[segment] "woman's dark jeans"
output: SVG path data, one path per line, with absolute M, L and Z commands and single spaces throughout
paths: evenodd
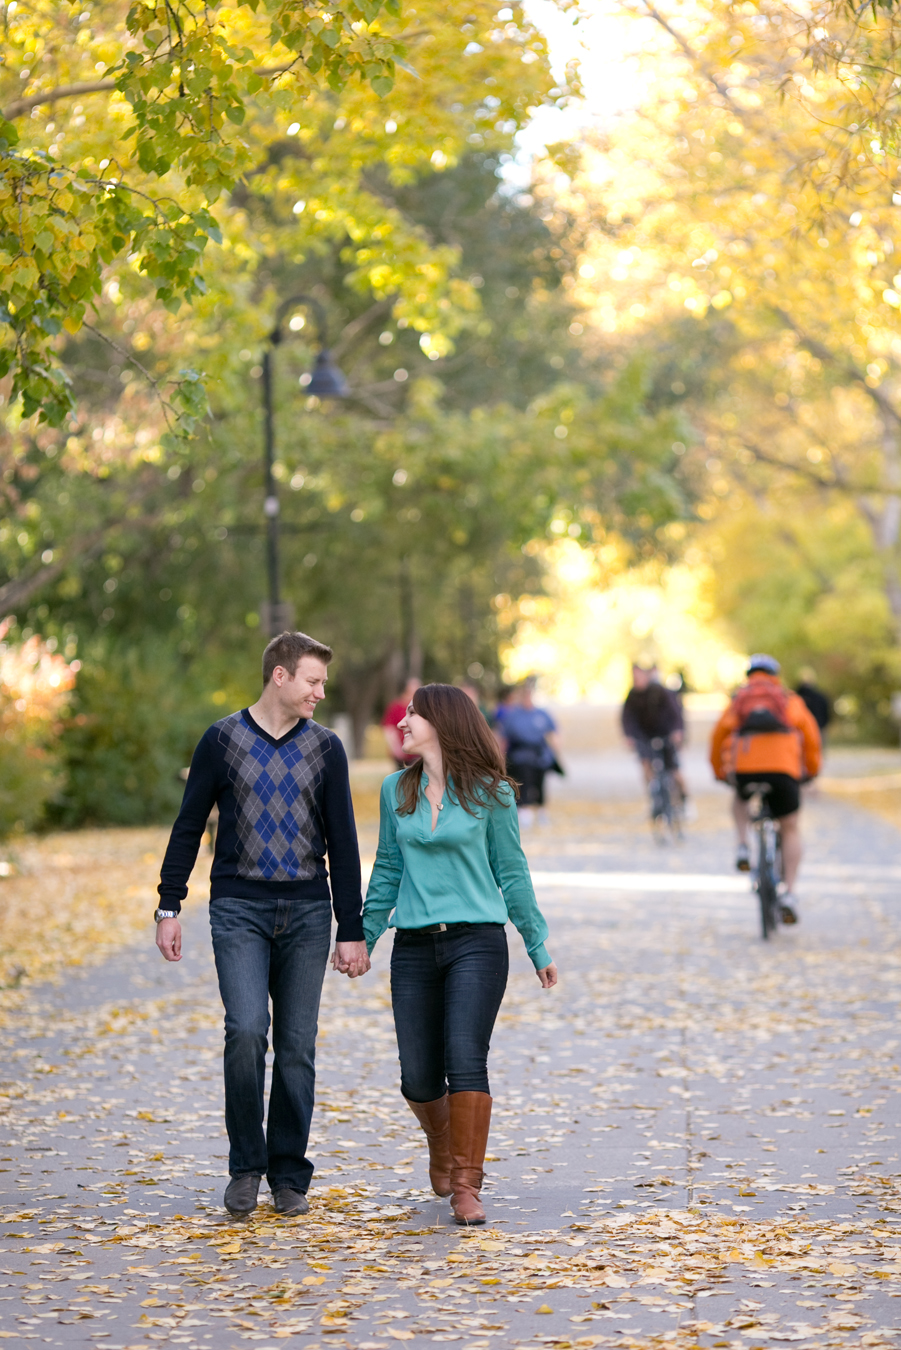
M 210 903 L 210 921 L 221 997 L 225 1006 L 225 1115 L 230 1145 L 229 1170 L 232 1176 L 266 1174 L 271 1190 L 286 1187 L 306 1193 L 314 1168 L 306 1153 L 314 1101 L 316 1039 L 321 991 L 330 944 L 331 910 L 327 900 L 217 898 Z M 267 1127 L 263 1129 L 265 1065 L 270 1024 L 269 997 L 272 1001 L 272 1037 L 274 1058 Z
M 500 924 L 481 924 L 430 935 L 414 930 L 396 930 L 391 961 L 392 1000 L 401 1067 L 401 1090 L 408 1101 L 429 1102 L 449 1093 L 468 1091 L 490 1093 L 487 1060 L 491 1035 L 506 987 L 509 963 L 505 928 Z

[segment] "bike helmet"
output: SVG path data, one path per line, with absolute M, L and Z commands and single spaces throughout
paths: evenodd
M 755 653 L 750 657 L 747 670 L 748 675 L 755 671 L 759 671 L 774 675 L 778 675 L 781 669 L 780 664 L 775 658 L 767 654 L 761 653 Z

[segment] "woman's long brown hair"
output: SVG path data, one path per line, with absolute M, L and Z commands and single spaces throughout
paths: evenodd
M 507 784 L 516 792 L 516 784 L 506 773 L 500 750 L 482 714 L 469 696 L 455 686 L 435 683 L 417 688 L 412 699 L 413 710 L 434 726 L 443 758 L 445 777 L 454 798 L 469 814 L 476 815 L 476 807 L 485 805 L 486 794 L 502 805 L 510 805 L 499 795 L 502 785 Z M 404 771 L 397 785 L 398 815 L 408 815 L 415 811 L 419 797 L 424 762 L 419 760 Z

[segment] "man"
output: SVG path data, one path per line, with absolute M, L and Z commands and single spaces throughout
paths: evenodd
M 507 773 L 521 785 L 518 806 L 520 826 L 527 829 L 534 824 L 536 809 L 544 824 L 544 781 L 548 771 L 564 772 L 559 763 L 560 745 L 556 723 L 547 711 L 536 706 L 533 698 L 534 678 L 530 677 L 514 690 L 511 698 L 497 709 L 494 730 L 506 759 Z
M 410 702 L 415 692 L 421 685 L 421 680 L 412 676 L 407 681 L 399 697 L 389 704 L 382 718 L 382 726 L 388 750 L 398 769 L 402 769 L 417 761 L 418 756 L 404 756 L 402 745 L 403 738 L 398 729 L 399 724 L 405 716 Z
M 802 854 L 799 821 L 801 780 L 815 777 L 821 765 L 821 743 L 818 725 L 800 697 L 786 688 L 779 679 L 780 664 L 771 656 L 760 653 L 750 657 L 746 683 L 738 690 L 714 730 L 711 746 L 711 764 L 718 780 L 734 783 L 733 813 L 738 835 L 737 869 L 749 871 L 750 785 L 759 782 L 770 783 L 769 806 L 780 825 L 785 889 L 781 897 L 782 920 L 789 925 L 798 922 L 798 906 L 794 891 Z
M 274 637 L 263 653 L 263 690 L 258 702 L 217 722 L 204 734 L 194 753 L 180 813 L 173 828 L 161 872 L 156 942 L 167 961 L 181 960 L 180 909 L 209 814 L 218 805 L 219 819 L 211 877 L 210 921 L 220 991 L 225 1008 L 225 1107 L 231 1180 L 225 1192 L 225 1207 L 238 1218 L 255 1209 L 261 1177 L 266 1174 L 277 1212 L 290 1216 L 306 1213 L 313 1166 L 306 1156 L 314 1097 L 314 1055 L 320 997 L 330 942 L 331 912 L 325 853 L 331 870 L 331 899 L 338 927 L 332 967 L 354 979 L 370 967 L 363 938 L 360 863 L 345 752 L 337 736 L 311 719 L 323 696 L 332 649 L 297 631 Z M 265 1063 L 271 995 L 274 1060 L 267 1127 L 263 1133 Z
M 664 740 L 663 757 L 665 769 L 671 772 L 682 796 L 685 815 L 690 816 L 687 787 L 680 768 L 677 750 L 684 738 L 684 719 L 680 698 L 661 684 L 656 665 L 645 668 L 638 663 L 632 663 L 633 686 L 626 698 L 621 713 L 622 730 L 629 746 L 639 756 L 646 784 L 650 784 L 654 772 L 652 763 L 659 753 L 652 745 L 652 740 Z
M 816 721 L 822 735 L 832 719 L 832 711 L 829 698 L 816 684 L 816 672 L 810 667 L 804 667 L 800 672 L 800 679 L 795 691 L 802 699 Z

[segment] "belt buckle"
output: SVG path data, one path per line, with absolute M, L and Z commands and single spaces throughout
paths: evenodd
M 448 925 L 445 923 L 439 923 L 437 926 L 437 932 L 443 932 L 447 931 Z

